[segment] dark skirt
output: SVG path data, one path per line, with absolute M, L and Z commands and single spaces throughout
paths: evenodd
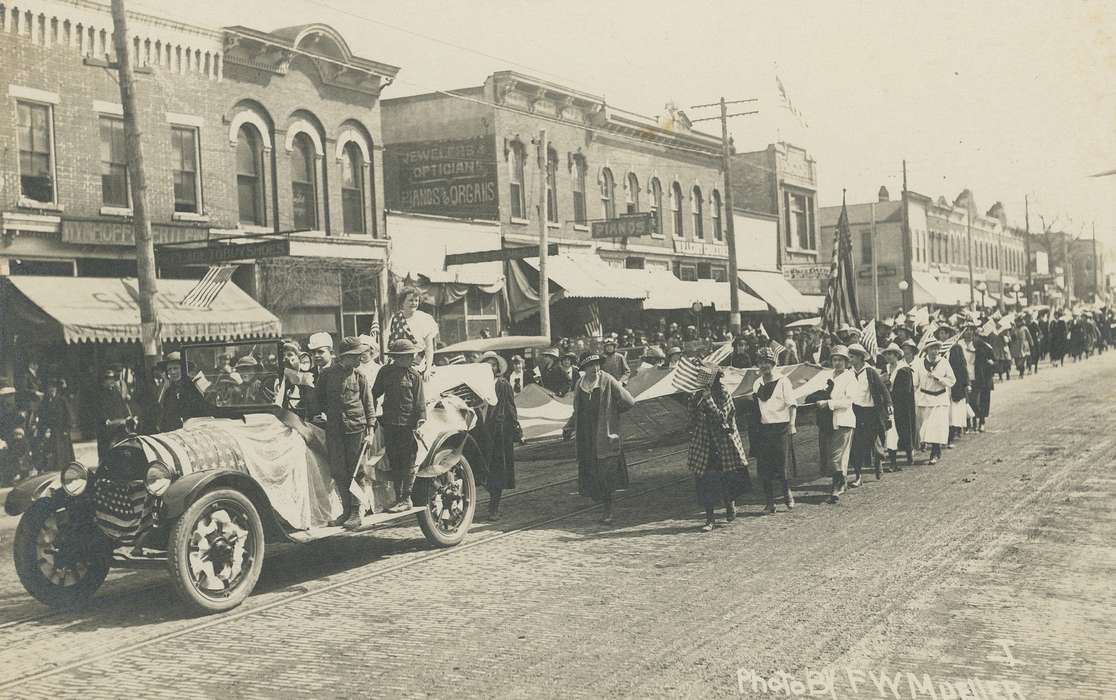
M 489 491 L 515 488 L 515 476 L 514 445 L 512 432 L 503 421 L 496 420 L 491 427 L 489 437 L 490 443 L 488 453 L 487 473 L 485 483 Z
M 879 426 L 875 407 L 864 407 L 853 404 L 853 408 L 856 421 L 856 426 L 854 430 L 850 455 L 850 466 L 854 468 L 871 468 L 874 461 L 874 446 L 879 434 Z
M 969 401 L 971 407 L 976 417 L 982 419 L 988 418 L 990 413 L 990 402 L 992 386 L 974 386 L 970 392 Z
M 762 479 L 772 479 L 785 478 L 785 460 L 787 451 L 788 429 L 788 423 L 759 424 L 755 434 L 756 439 L 752 451 L 757 463 L 757 472 Z
M 611 501 L 613 490 L 628 488 L 629 478 L 622 447 L 618 456 L 597 459 L 596 430 L 601 403 L 601 389 L 594 389 L 587 402 L 583 403 L 578 412 L 576 431 L 578 466 L 578 486 L 580 495 L 589 497 L 595 502 Z
M 734 470 L 720 471 L 707 470 L 695 479 L 697 497 L 700 504 L 707 509 L 712 509 L 718 506 L 732 501 L 751 490 L 751 485 L 747 470 Z

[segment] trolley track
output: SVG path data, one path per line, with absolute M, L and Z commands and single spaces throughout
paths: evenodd
M 268 611 L 303 599 L 376 578 L 475 548 L 479 548 L 544 526 L 578 516 L 599 508 L 599 504 L 590 504 L 561 512 L 556 515 L 534 519 L 499 532 L 491 532 L 451 548 L 434 550 L 410 560 L 381 566 L 382 556 L 359 567 L 375 567 L 370 571 L 356 571 L 350 575 L 338 574 L 338 580 L 310 589 L 304 589 L 253 605 L 251 597 L 239 608 L 231 612 L 202 618 L 177 628 L 71 661 L 9 679 L 0 680 L 0 691 L 36 679 L 61 673 L 88 663 L 108 658 L 248 616 Z M 49 610 L 0 623 L 0 630 L 15 630 L 31 624 L 65 620 L 85 613 L 92 613 L 110 608 L 134 597 L 166 586 L 166 581 L 160 578 L 135 583 L 119 582 L 108 595 L 101 596 L 81 610 Z M 518 499 L 549 489 L 577 482 L 576 472 L 572 477 L 560 478 L 504 494 L 503 502 Z M 690 479 L 688 475 L 637 490 L 628 490 L 617 494 L 616 501 L 629 500 L 675 486 Z M 328 539 L 339 540 L 362 537 L 378 530 L 412 526 L 389 522 L 365 530 L 337 535 Z M 629 467 L 665 459 L 685 453 L 686 447 L 652 455 L 628 462 Z M 281 545 L 266 558 L 272 561 L 285 559 L 304 549 L 304 545 Z M 477 508 L 488 502 L 487 498 L 477 500 Z M 568 462 L 560 466 L 568 468 Z

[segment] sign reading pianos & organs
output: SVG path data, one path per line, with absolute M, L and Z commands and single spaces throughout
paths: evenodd
M 385 153 L 385 196 L 388 208 L 393 210 L 464 218 L 495 220 L 499 219 L 496 169 L 497 157 L 492 136 L 465 139 L 400 143 L 387 146 Z

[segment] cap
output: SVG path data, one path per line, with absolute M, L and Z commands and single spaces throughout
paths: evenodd
M 387 353 L 393 355 L 412 355 L 418 353 L 420 350 L 419 346 L 408 338 L 400 338 L 390 343 L 388 348 Z
M 854 353 L 867 357 L 868 353 L 866 349 L 859 343 L 853 343 L 848 346 L 848 352 L 850 355 Z
M 601 357 L 595 353 L 589 353 L 583 356 L 579 364 L 579 369 L 583 370 L 590 364 L 601 364 Z
M 308 348 L 312 351 L 322 348 L 333 349 L 333 339 L 328 333 L 322 332 L 318 332 L 310 335 L 308 343 Z
M 351 336 L 347 336 L 342 339 L 340 350 L 340 355 L 362 355 L 368 348 L 355 337 Z

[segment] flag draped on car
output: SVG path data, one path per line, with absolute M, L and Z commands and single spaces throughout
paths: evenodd
M 852 245 L 847 206 L 843 195 L 841 212 L 834 232 L 833 251 L 829 281 L 822 316 L 822 327 L 827 332 L 834 333 L 845 325 L 859 326 L 859 316 L 856 297 L 856 283 L 852 261 Z

